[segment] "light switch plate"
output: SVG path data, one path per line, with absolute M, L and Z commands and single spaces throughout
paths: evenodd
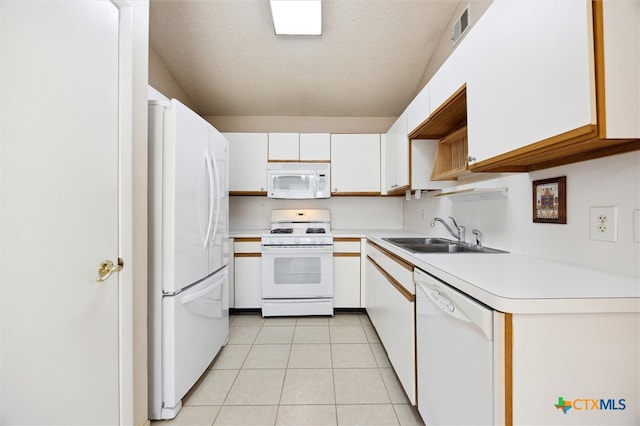
M 591 207 L 590 212 L 590 239 L 596 241 L 604 241 L 613 242 L 617 241 L 617 208 L 614 206 L 610 206 L 606 207 Z

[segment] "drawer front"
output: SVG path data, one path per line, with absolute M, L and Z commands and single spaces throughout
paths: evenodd
M 261 239 L 258 237 L 254 238 L 234 238 L 234 253 L 261 253 Z
M 360 253 L 361 249 L 360 238 L 334 238 L 334 247 L 333 249 L 334 253 Z
M 413 280 L 413 265 L 412 265 L 389 252 L 386 252 L 380 247 L 371 242 L 369 242 L 367 246 L 367 256 L 371 257 L 377 264 L 381 267 L 399 283 L 411 294 L 415 296 L 415 284 Z

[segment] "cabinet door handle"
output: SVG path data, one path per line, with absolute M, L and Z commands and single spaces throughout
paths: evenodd
M 472 156 L 468 156 L 468 162 L 474 162 L 476 161 L 476 157 Z

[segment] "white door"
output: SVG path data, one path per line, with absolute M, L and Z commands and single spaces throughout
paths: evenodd
M 119 256 L 119 122 L 119 54 L 120 10 L 109 1 L 66 2 L 3 0 L 0 4 L 0 235 L 0 424 L 120 424 L 119 376 L 119 277 L 117 273 L 102 283 L 96 281 L 98 264 L 105 260 L 116 262 Z

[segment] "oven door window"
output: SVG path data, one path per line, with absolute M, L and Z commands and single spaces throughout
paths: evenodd
M 262 294 L 264 299 L 283 298 L 306 298 L 333 297 L 333 261 L 332 248 L 322 249 L 310 249 L 299 247 L 263 250 L 262 257 Z
M 320 284 L 322 279 L 322 268 L 320 257 L 279 257 L 274 259 L 274 285 L 285 284 Z

